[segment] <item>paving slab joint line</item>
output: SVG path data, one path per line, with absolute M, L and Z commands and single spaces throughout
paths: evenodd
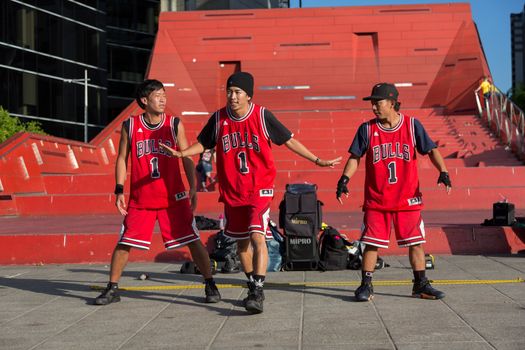
M 264 286 L 270 289 L 301 287 L 338 286 L 359 286 L 361 282 L 359 281 L 349 281 L 333 282 L 328 281 L 324 282 L 286 282 L 282 283 L 270 282 L 266 282 Z M 517 279 L 487 280 L 476 280 L 472 279 L 468 280 L 431 280 L 431 283 L 438 285 L 466 285 L 495 284 L 524 283 L 525 279 L 521 278 L 515 278 Z M 151 286 L 124 286 L 118 288 L 121 290 L 135 291 L 154 290 L 169 290 L 192 289 L 204 289 L 203 285 L 200 284 L 196 285 L 173 285 Z M 377 280 L 373 282 L 375 286 L 397 286 L 412 285 L 414 281 L 410 280 Z M 246 288 L 246 284 L 217 284 L 218 288 L 226 289 L 239 288 Z M 95 290 L 104 290 L 105 286 L 90 285 L 89 288 Z

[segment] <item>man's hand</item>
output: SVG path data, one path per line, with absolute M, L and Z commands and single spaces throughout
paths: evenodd
M 330 160 L 321 160 L 319 157 L 315 162 L 315 164 L 322 167 L 329 167 L 333 168 L 333 167 L 341 162 L 342 157 L 338 157 L 338 158 Z
M 121 215 L 125 216 L 126 215 L 127 215 L 125 199 L 124 194 L 117 194 L 116 196 L 116 200 L 115 204 Z
M 447 187 L 446 188 L 447 193 L 450 193 L 452 187 L 450 178 L 448 172 L 443 171 L 442 173 L 441 171 L 437 182 L 438 186 L 441 186 L 439 185 L 443 184 Z
M 159 141 L 159 146 L 168 154 L 170 155 L 178 158 L 182 158 L 183 156 L 181 151 L 177 151 L 174 149 L 160 142 Z
M 349 191 L 348 190 L 347 185 L 349 181 L 349 177 L 345 175 L 342 175 L 337 184 L 336 196 L 338 201 L 342 204 L 343 204 L 343 202 L 341 198 L 342 194 L 345 194 L 346 198 L 348 198 Z
M 197 193 L 195 188 L 190 188 L 189 194 L 190 200 L 190 205 L 193 212 L 195 212 L 197 204 Z

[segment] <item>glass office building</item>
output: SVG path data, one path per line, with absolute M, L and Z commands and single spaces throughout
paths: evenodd
M 149 61 L 158 26 L 158 18 L 160 7 L 160 1 L 144 1 L 108 0 L 106 5 L 107 19 L 106 31 L 107 35 L 107 67 L 108 71 L 107 82 L 107 89 L 108 116 L 112 121 L 133 99 L 137 83 L 143 81 Z
M 88 0 L 56 0 L 52 1 L 30 0 L 6 0 L 0 2 L 0 78 L 3 82 L 0 89 L 0 106 L 24 121 L 35 120 L 41 122 L 46 132 L 52 135 L 79 140 L 84 140 L 84 76 L 87 69 L 88 83 L 88 139 L 92 138 L 127 106 L 133 98 L 134 90 L 137 83 L 143 80 L 156 33 L 160 1 Z
M 106 112 L 106 84 L 107 74 L 105 16 L 105 2 L 95 0 L 55 1 L 22 0 L 24 1 L 1 1 L 0 6 L 1 19 L 0 30 L 0 78 L 2 82 L 0 90 L 0 105 L 14 115 L 25 121 L 33 119 L 41 122 L 45 130 L 52 135 L 81 140 L 83 139 L 84 110 L 84 77 L 86 69 L 89 77 L 88 100 L 88 110 L 90 138 L 100 131 L 100 127 L 107 123 Z

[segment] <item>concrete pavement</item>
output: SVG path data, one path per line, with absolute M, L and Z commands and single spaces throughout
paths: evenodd
M 436 256 L 436 269 L 428 272 L 429 277 L 437 281 L 434 285 L 447 293 L 447 298 L 437 301 L 410 298 L 412 276 L 407 256 L 388 256 L 384 258 L 391 266 L 375 272 L 375 299 L 368 303 L 353 302 L 353 293 L 360 279 L 360 271 L 308 272 L 276 272 L 267 274 L 265 312 L 259 315 L 247 315 L 240 301 L 245 297 L 244 274 L 216 274 L 217 282 L 226 286 L 220 289 L 224 300 L 217 304 L 202 304 L 203 290 L 199 276 L 179 274 L 180 264 L 156 263 L 130 263 L 120 283 L 120 287 L 138 287 L 138 290 L 123 291 L 122 301 L 108 306 L 94 306 L 91 301 L 100 293 L 89 286 L 105 286 L 108 273 L 108 265 L 0 266 L 0 349 L 249 349 L 253 348 L 286 349 L 525 349 L 525 283 L 515 281 L 525 278 L 525 256 Z M 150 278 L 144 281 L 136 277 L 146 272 Z

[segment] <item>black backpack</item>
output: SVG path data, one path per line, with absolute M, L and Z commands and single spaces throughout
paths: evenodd
M 234 273 L 240 271 L 240 261 L 237 252 L 237 245 L 236 241 L 226 236 L 223 231 L 218 231 L 215 237 L 215 247 L 212 253 L 209 254 L 210 258 L 217 262 L 217 269 L 224 273 Z
M 347 269 L 349 256 L 347 245 L 350 244 L 345 237 L 334 228 L 329 226 L 324 229 L 320 239 L 320 258 L 319 269 L 323 271 L 330 270 L 342 270 Z
M 354 241 L 349 244 L 348 251 L 349 256 L 348 258 L 348 262 L 347 269 L 357 270 L 361 269 L 362 265 L 362 261 L 363 253 L 365 245 L 359 241 Z M 379 255 L 376 262 L 375 269 L 376 270 L 391 266 L 385 262 Z

